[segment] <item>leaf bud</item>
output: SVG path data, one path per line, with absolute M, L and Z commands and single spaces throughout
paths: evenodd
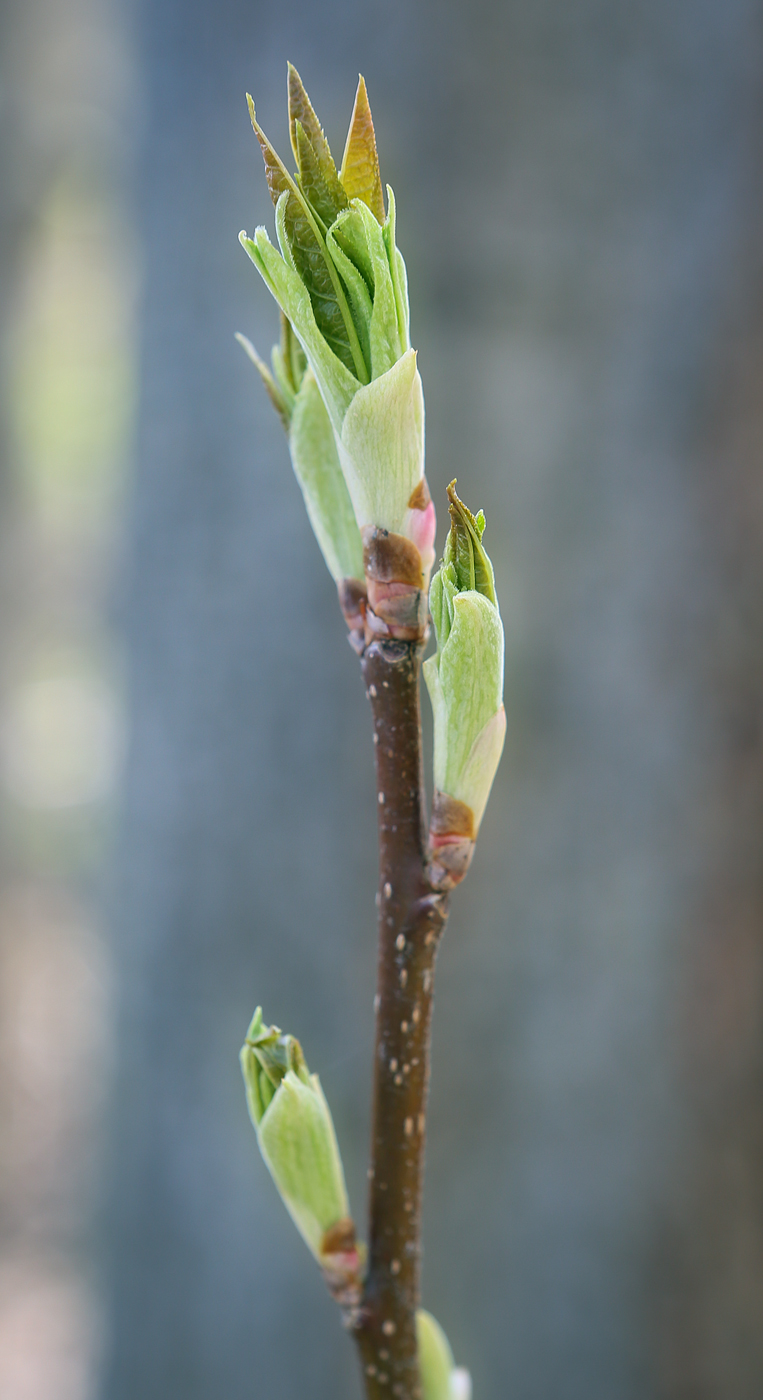
M 422 1400 L 471 1400 L 471 1382 L 468 1371 L 455 1367 L 453 1356 L 447 1337 L 436 1319 L 426 1311 L 421 1309 L 416 1312 L 416 1326 L 418 1357 L 422 1388 Z
M 260 1152 L 291 1218 L 323 1271 L 330 1288 L 341 1303 L 352 1303 L 360 1294 L 362 1259 L 349 1209 L 343 1170 L 331 1114 L 316 1074 L 310 1074 L 298 1039 L 274 1026 L 264 1026 L 259 1006 L 250 1024 L 240 1058 L 250 1116 L 257 1135 Z
M 504 636 L 497 602 L 492 565 L 481 542 L 485 524 L 482 511 L 475 518 L 458 498 L 453 481 L 448 488 L 451 527 L 441 566 L 431 583 L 430 605 L 437 636 L 437 653 L 423 664 L 434 714 L 434 796 L 430 834 L 432 880 L 442 888 L 450 888 L 462 879 L 470 863 L 478 830 L 502 751 L 506 725 L 503 697 Z
M 381 532 L 392 540 L 391 561 L 398 557 L 397 536 L 408 542 L 417 556 L 416 579 L 367 575 L 369 613 L 367 632 L 412 639 L 423 635 L 426 625 L 426 592 L 434 557 L 435 512 L 424 479 L 424 404 L 415 351 L 410 348 L 407 278 L 395 236 L 396 214 L 394 195 L 388 186 L 385 212 L 374 131 L 364 81 L 360 79 L 341 170 L 338 175 L 326 139 L 296 70 L 289 65 L 290 134 L 298 172 L 291 176 L 260 126 L 249 98 L 252 123 L 263 153 L 267 180 L 276 210 L 277 251 L 261 226 L 250 239 L 244 232 L 239 238 L 299 340 L 326 408 L 357 526 L 364 539 L 368 531 Z

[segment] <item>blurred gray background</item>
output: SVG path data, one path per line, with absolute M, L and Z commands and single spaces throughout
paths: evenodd
M 277 334 L 277 310 L 235 238 L 273 216 L 243 94 L 286 153 L 286 58 L 297 65 L 339 156 L 360 69 L 368 81 L 384 176 L 395 188 L 428 416 L 428 477 L 438 506 L 453 475 L 470 504 L 485 507 L 506 629 L 509 738 L 470 877 L 456 897 L 438 971 L 425 1223 L 424 1297 L 474 1378 L 475 1400 L 757 1400 L 763 1390 L 763 222 L 763 10 L 752 0 L 535 1 L 459 0 L 276 6 L 238 0 L 6 0 L 0 12 L 2 416 L 0 1006 L 0 1389 L 5 1400 L 251 1400 L 360 1400 L 355 1355 L 259 1160 L 244 1106 L 236 1055 L 253 1006 L 299 1035 L 333 1106 L 356 1214 L 364 1212 L 371 1062 L 376 850 L 370 718 L 330 581 L 310 532 L 278 422 L 232 332 L 242 330 L 265 352 Z

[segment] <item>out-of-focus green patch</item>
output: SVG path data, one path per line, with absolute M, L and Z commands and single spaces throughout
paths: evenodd
M 120 661 L 104 634 L 86 641 L 52 637 L 43 646 L 23 634 L 20 639 L 21 651 L 8 667 L 0 717 L 0 805 L 6 854 L 19 872 L 61 876 L 94 868 L 102 857 L 109 823 L 104 821 L 120 778 L 124 751 L 124 700 Z
M 23 303 L 12 340 L 7 409 L 19 479 L 33 499 L 33 505 L 51 525 L 77 531 L 91 526 L 112 511 L 123 485 L 125 450 L 134 411 L 136 379 L 131 347 L 131 280 L 117 264 L 115 215 L 98 197 L 71 177 L 62 179 L 51 193 L 28 251 Z
M 3 658 L 4 684 L 0 698 L 0 815 L 5 850 L 14 870 L 32 879 L 41 873 L 66 878 L 98 867 L 109 832 L 111 804 L 121 767 L 123 712 L 121 665 L 103 616 L 105 587 L 122 505 L 136 394 L 133 325 L 134 275 L 129 242 L 108 189 L 100 182 L 97 171 L 67 167 L 47 193 L 23 250 L 7 347 L 9 365 L 4 402 L 12 486 L 8 500 L 18 549 L 13 568 L 23 601 Z

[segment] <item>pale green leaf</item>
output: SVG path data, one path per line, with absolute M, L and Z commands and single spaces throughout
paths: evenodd
M 358 381 L 330 349 L 316 323 L 309 294 L 299 276 L 272 245 L 264 228 L 258 228 L 253 239 L 242 233 L 240 240 L 293 328 L 313 369 L 335 430 L 339 432 L 348 409 L 359 386 Z
M 358 202 L 355 207 L 363 223 L 373 279 L 373 309 L 370 329 L 371 363 L 372 378 L 377 379 L 387 372 L 403 353 L 404 347 L 399 332 L 397 306 L 387 248 L 382 229 L 372 213 L 363 203 Z
M 326 1230 L 349 1215 L 349 1206 L 342 1165 L 330 1111 L 317 1076 L 311 1074 L 309 1084 L 305 1084 L 290 1070 L 285 1076 L 260 1122 L 258 1136 L 261 1153 L 287 1209 L 314 1256 L 320 1261 L 322 1240 Z
M 451 1400 L 450 1382 L 454 1364 L 452 1352 L 445 1333 L 434 1317 L 421 1308 L 416 1314 L 416 1329 L 419 1367 L 423 1391 L 422 1400 Z
M 371 347 L 370 332 L 373 309 L 373 304 L 366 280 L 354 261 L 349 257 L 336 237 L 336 224 L 327 234 L 327 248 L 344 283 L 365 362 L 368 369 L 368 378 L 371 378 Z
M 410 349 L 382 376 L 357 391 L 348 409 L 339 434 L 340 459 L 352 500 L 359 526 L 374 525 L 399 533 L 405 518 L 409 501 L 423 474 L 424 458 L 424 402 L 415 352 Z
M 332 577 L 338 582 L 344 579 L 363 580 L 363 555 L 361 538 L 347 487 L 342 473 L 334 433 L 324 404 L 312 373 L 308 370 L 296 399 L 291 421 L 289 444 L 293 467 L 301 488 L 312 527 Z
M 383 227 L 383 232 L 394 289 L 398 323 L 398 333 L 403 350 L 410 348 L 410 316 L 406 267 L 402 255 L 396 245 L 396 203 L 393 191 L 388 184 L 387 188 L 388 204 L 388 215 Z
M 432 703 L 434 719 L 434 784 L 443 792 L 464 802 L 474 810 L 476 824 L 480 820 L 500 754 L 505 726 L 502 701 L 503 693 L 504 639 L 499 612 L 483 594 L 471 590 L 454 594 L 452 600 L 453 618 L 446 641 L 438 646 L 437 654 L 425 663 L 424 672 Z M 443 597 L 447 587 L 447 579 L 441 583 Z

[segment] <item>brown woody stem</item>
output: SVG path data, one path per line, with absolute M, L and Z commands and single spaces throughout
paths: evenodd
M 417 641 L 372 641 L 362 656 L 362 670 L 374 718 L 380 850 L 379 937 L 374 1086 L 369 1204 L 369 1263 L 361 1305 L 353 1320 L 368 1400 L 421 1400 L 415 1326 L 420 1291 L 421 1213 L 432 1001 L 436 952 L 447 915 L 447 896 L 434 889 L 427 876 L 426 831 L 419 696 L 421 648 Z

